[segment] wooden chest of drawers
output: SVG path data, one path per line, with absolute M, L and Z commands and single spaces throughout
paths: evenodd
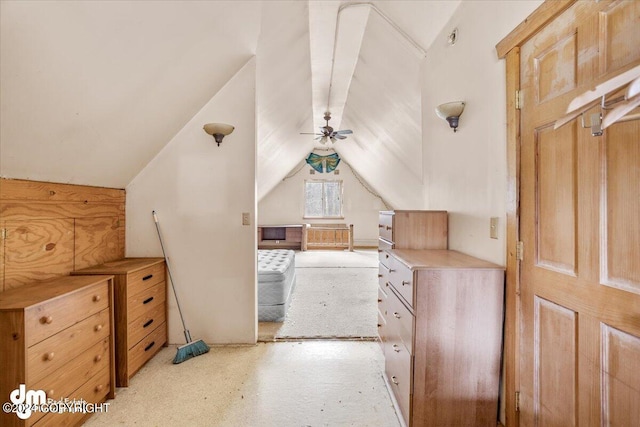
M 167 343 L 167 317 L 165 263 L 163 258 L 126 258 L 73 272 L 74 275 L 90 275 L 111 274 L 115 276 L 114 288 L 115 300 L 116 379 L 117 387 L 127 387 L 132 376 Z
M 64 277 L 26 285 L 0 293 L 0 399 L 2 403 L 9 402 L 10 393 L 24 383 L 26 390 L 43 390 L 48 398 L 57 401 L 68 399 L 84 400 L 89 403 L 98 403 L 115 396 L 114 336 L 113 332 L 113 276 L 94 276 L 90 277 Z M 63 414 L 34 412 L 25 420 L 20 420 L 16 414 L 0 411 L 0 426 L 56 425 L 78 425 L 87 415 L 80 412 Z
M 384 349 L 384 344 L 387 339 L 386 330 L 387 332 L 386 315 L 388 310 L 387 305 L 387 299 L 389 291 L 389 255 L 387 250 L 395 248 L 416 249 L 448 249 L 448 212 L 441 211 L 394 210 L 396 211 L 380 211 L 379 216 L 379 263 L 378 332 L 379 340 Z
M 444 250 L 409 250 L 397 249 L 388 251 L 389 272 L 386 277 L 386 296 L 384 317 L 386 338 L 383 346 L 385 357 L 385 374 L 406 425 L 423 427 L 434 426 L 495 426 L 497 422 L 497 403 L 499 392 L 500 354 L 502 334 L 502 316 L 504 268 L 454 251 Z

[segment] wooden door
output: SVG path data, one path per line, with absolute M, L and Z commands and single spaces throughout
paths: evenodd
M 619 123 L 605 130 L 602 136 L 594 136 L 576 120 L 557 130 L 553 129 L 554 122 L 563 115 L 570 101 L 595 83 L 640 64 L 640 1 L 578 1 L 520 47 L 521 112 L 521 139 L 520 238 L 525 246 L 521 267 L 519 371 L 520 424 L 524 426 L 640 426 L 640 121 Z

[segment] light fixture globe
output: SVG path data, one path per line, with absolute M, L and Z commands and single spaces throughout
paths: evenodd
M 218 146 L 219 146 L 225 136 L 231 134 L 235 128 L 231 125 L 220 123 L 209 123 L 205 124 L 203 128 L 206 133 L 213 136 Z
M 445 120 L 449 123 L 450 126 L 456 133 L 458 125 L 460 116 L 464 110 L 465 102 L 461 101 L 451 102 L 442 104 L 436 107 L 435 111 L 438 117 Z

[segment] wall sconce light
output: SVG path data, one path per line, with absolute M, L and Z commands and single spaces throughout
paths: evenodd
M 436 114 L 442 119 L 446 120 L 455 133 L 458 126 L 460 116 L 464 110 L 465 102 L 461 101 L 457 101 L 455 102 L 451 102 L 439 105 L 435 110 Z
M 206 133 L 213 136 L 218 146 L 219 146 L 225 136 L 230 134 L 234 131 L 234 126 L 226 124 L 220 123 L 209 123 L 205 124 L 203 128 Z

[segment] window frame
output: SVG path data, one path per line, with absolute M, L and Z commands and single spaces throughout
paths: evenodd
M 340 179 L 338 180 L 306 179 L 304 180 L 303 195 L 304 200 L 303 209 L 303 219 L 344 219 L 344 215 L 343 211 L 344 207 L 344 181 Z M 322 216 L 313 216 L 307 215 L 307 183 L 322 183 Z M 327 205 L 325 195 L 325 182 L 337 182 L 339 186 L 338 195 L 339 193 L 339 203 L 340 211 L 339 215 L 334 216 L 326 215 Z

